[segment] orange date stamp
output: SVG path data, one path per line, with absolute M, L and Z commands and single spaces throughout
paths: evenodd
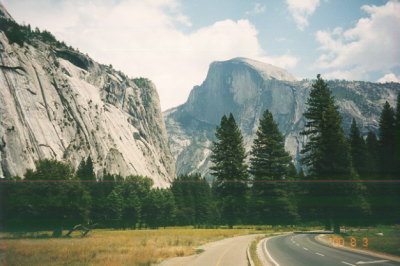
M 363 238 L 358 240 L 354 237 L 350 237 L 350 238 L 346 240 L 345 238 L 341 237 L 330 237 L 329 240 L 331 245 L 335 247 L 340 246 L 345 246 L 346 242 L 348 243 L 348 246 L 350 246 L 354 248 L 358 247 L 356 246 L 358 245 L 366 248 L 369 245 L 368 238 Z

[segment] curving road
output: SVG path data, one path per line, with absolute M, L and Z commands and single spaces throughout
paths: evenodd
M 261 235 L 257 234 L 253 235 L 247 235 L 229 238 L 214 242 L 199 247 L 197 248 L 206 250 L 201 254 L 192 256 L 168 259 L 162 262 L 161 262 L 160 266 L 181 266 L 185 265 L 196 266 L 248 266 L 247 253 L 247 249 L 253 239 Z
M 340 249 L 325 245 L 315 240 L 316 234 L 289 234 L 268 238 L 262 241 L 262 251 L 263 255 L 270 265 L 281 266 L 311 266 L 315 265 L 338 266 L 338 265 L 342 266 L 346 265 L 351 266 L 368 265 L 366 266 L 383 265 L 400 265 L 400 263 L 393 261 L 380 258 L 369 255 L 365 255 L 347 250 Z

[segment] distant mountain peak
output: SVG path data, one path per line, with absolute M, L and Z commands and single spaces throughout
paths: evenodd
M 297 81 L 297 78 L 290 73 L 286 70 L 282 68 L 266 63 L 252 59 L 248 58 L 241 57 L 237 57 L 226 61 L 215 62 L 218 63 L 228 63 L 241 64 L 245 64 L 252 68 L 258 72 L 263 76 L 263 78 L 268 80 L 270 79 L 274 79 L 286 81 Z
M 312 86 L 312 81 L 308 80 L 294 81 L 295 79 L 290 73 L 280 68 L 254 60 L 245 58 L 235 58 L 226 61 L 216 62 L 211 64 L 206 78 L 201 85 L 193 88 L 186 103 L 164 113 L 171 149 L 176 161 L 177 174 L 198 173 L 210 178 L 212 144 L 215 139 L 215 128 L 220 123 L 222 115 L 233 114 L 243 136 L 243 140 L 246 151 L 250 151 L 263 113 L 267 109 L 271 112 L 282 133 L 285 137 L 285 147 L 292 157 L 296 165 L 302 157 L 301 152 L 305 142 L 305 138 L 301 133 L 304 129 L 306 122 L 303 115 L 306 110 L 308 96 Z M 400 83 L 390 83 L 380 84 L 368 82 L 329 80 L 328 85 L 337 101 L 338 109 L 343 117 L 342 124 L 347 135 L 354 117 L 364 136 L 370 131 L 377 132 L 379 117 L 383 102 L 388 101 L 391 105 L 395 105 L 397 95 L 400 91 Z
M 0 19 L 1 17 L 11 20 L 13 20 L 12 16 L 10 15 L 2 3 L 0 1 Z

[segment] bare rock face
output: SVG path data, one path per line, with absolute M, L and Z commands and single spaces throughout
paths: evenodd
M 210 158 L 212 143 L 215 139 L 215 130 L 222 116 L 232 112 L 243 134 L 246 150 L 249 152 L 259 123 L 259 118 L 266 109 L 270 110 L 281 131 L 286 138 L 285 147 L 291 154 L 295 163 L 297 164 L 305 138 L 299 134 L 304 129 L 305 121 L 303 116 L 312 82 L 307 80 L 298 81 L 287 71 L 267 64 L 244 58 L 236 58 L 231 60 L 220 62 L 215 62 L 211 64 L 205 81 L 199 86 L 194 87 L 186 103 L 164 113 L 172 151 L 176 159 L 176 168 L 178 174 L 198 172 L 208 177 L 211 164 Z M 388 101 L 394 107 L 397 95 L 400 91 L 400 83 L 388 83 L 384 84 L 356 81 L 352 82 L 335 80 L 327 82 L 336 98 L 343 120 L 344 129 L 348 134 L 353 116 L 361 128 L 362 133 L 366 135 L 368 130 L 377 131 L 380 112 L 384 102 Z
M 15 43 L 11 44 L 5 33 L 0 30 L 0 157 L 1 161 L 0 176 L 22 176 L 27 168 L 35 168 L 34 162 L 39 159 L 48 158 L 68 161 L 75 169 L 81 160 L 90 155 L 94 162 L 95 173 L 101 177 L 104 171 L 125 176 L 132 174 L 147 176 L 153 179 L 155 186 L 166 187 L 175 176 L 174 160 L 168 144 L 166 130 L 160 107 L 158 95 L 154 84 L 146 79 L 130 79 L 125 75 L 109 66 L 98 64 L 86 55 L 67 47 L 58 48 L 38 40 L 31 44 L 19 45 Z M 7 13 L 1 8 L 2 17 Z

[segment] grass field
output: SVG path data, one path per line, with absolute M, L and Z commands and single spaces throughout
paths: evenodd
M 400 256 L 400 228 L 399 224 L 394 226 L 383 226 L 373 227 L 365 229 L 352 229 L 348 230 L 340 235 L 330 237 L 331 244 L 336 245 L 341 245 L 358 248 L 366 250 L 371 250 L 385 253 Z
M 256 238 L 256 239 L 251 242 L 250 247 L 250 255 L 252 259 L 255 266 L 262 266 L 262 263 L 259 258 L 257 254 L 257 245 L 259 242 L 260 241 L 268 235 L 264 235 L 266 236 L 261 236 Z
M 151 265 L 170 257 L 185 256 L 196 253 L 195 247 L 205 243 L 228 237 L 252 233 L 255 232 L 261 232 L 253 229 L 189 229 L 167 228 L 168 229 L 150 230 L 128 230 L 124 231 L 110 230 L 94 230 L 85 238 L 76 235 L 71 238 L 48 238 L 44 239 L 36 238 L 29 238 L 7 239 L 10 235 L 0 235 L 4 239 L 0 239 L 0 264 L 11 265 Z

